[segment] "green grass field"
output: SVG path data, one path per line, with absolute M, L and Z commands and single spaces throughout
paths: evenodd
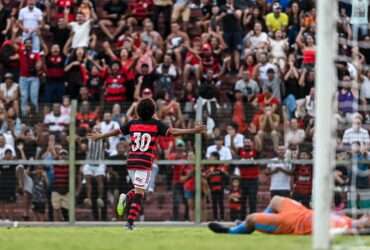
M 139 228 L 134 231 L 128 231 L 121 228 L 78 228 L 13 228 L 12 229 L 0 228 L 0 250 L 17 250 L 21 249 L 28 250 L 115 250 L 240 250 L 246 250 L 250 249 L 257 250 L 301 250 L 310 249 L 311 237 L 287 236 L 276 236 L 260 234 L 259 233 L 247 236 L 223 235 L 216 235 L 210 232 L 205 228 Z M 365 245 L 370 246 L 370 238 L 365 238 Z M 347 241 L 350 239 L 340 239 Z

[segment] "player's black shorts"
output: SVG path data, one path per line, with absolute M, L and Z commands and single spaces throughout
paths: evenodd
M 41 202 L 34 202 L 32 203 L 33 207 L 33 211 L 40 214 L 44 214 L 45 212 L 45 203 Z

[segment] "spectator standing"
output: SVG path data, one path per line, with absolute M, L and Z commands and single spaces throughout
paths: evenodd
M 213 216 L 213 220 L 224 220 L 224 192 L 226 177 L 227 175 L 223 166 L 217 165 L 215 166 L 209 165 L 205 174 L 211 194 Z M 212 152 L 209 160 L 218 161 L 221 156 L 216 152 Z
M 46 172 L 44 172 L 43 166 L 36 166 L 35 172 L 34 173 L 32 177 L 34 185 L 33 184 L 32 200 L 33 210 L 35 217 L 36 221 L 44 221 L 45 219 L 45 211 L 47 199 L 48 179 L 47 180 Z
M 170 34 L 171 24 L 171 18 L 173 1 L 171 0 L 154 0 L 153 13 L 152 21 L 153 21 L 155 28 L 155 30 L 159 31 L 159 17 L 162 12 L 164 22 L 164 26 L 163 37 L 165 38 Z
M 352 0 L 352 12 L 350 20 L 352 27 L 353 36 L 353 40 L 356 41 L 363 36 L 366 36 L 368 33 L 368 28 L 369 30 L 368 23 L 369 23 L 368 16 L 368 9 L 369 1 L 367 0 Z
M 242 48 L 242 31 L 240 21 L 242 13 L 235 5 L 234 0 L 226 0 L 226 4 L 221 7 L 221 21 L 223 29 L 223 37 L 225 42 L 227 46 L 227 51 L 233 59 L 232 61 L 234 65 L 235 71 L 238 72 L 240 65 L 240 55 Z
M 242 192 L 240 185 L 240 182 L 238 178 L 233 178 L 232 182 L 231 183 L 231 189 L 229 195 L 229 200 L 230 220 L 232 221 L 236 221 L 240 219 L 241 217 L 240 213 L 241 213 L 242 200 L 242 196 L 241 192 Z
M 241 206 L 240 211 L 240 219 L 245 218 L 246 215 L 256 212 L 257 204 L 257 198 L 259 182 L 259 165 L 246 165 L 244 166 L 239 166 L 240 172 L 240 181 L 239 179 L 241 192 L 240 202 Z M 253 160 L 257 157 L 257 153 L 254 148 L 253 141 L 245 137 L 244 142 L 244 147 L 240 149 L 239 153 L 241 159 L 249 160 Z M 248 213 L 246 204 L 248 200 Z
M 20 72 L 20 79 L 19 79 L 21 99 L 21 110 L 23 115 L 25 115 L 26 110 L 26 106 L 28 103 L 29 98 L 33 106 L 38 112 L 39 91 L 40 87 L 40 83 L 39 74 L 41 70 L 42 66 L 41 55 L 37 52 L 32 52 L 32 42 L 30 39 L 26 39 L 23 44 L 18 47 L 19 56 Z
M 15 206 L 14 205 L 16 201 L 16 192 L 17 186 L 16 170 L 15 166 L 5 164 L 0 166 L 0 218 L 5 220 L 9 220 L 13 219 Z M 4 150 L 3 158 L 1 156 L 0 160 L 10 161 L 11 160 L 16 160 L 10 148 Z
M 108 104 L 121 103 L 127 100 L 127 92 L 126 81 L 125 77 L 121 74 L 120 70 L 121 68 L 120 64 L 117 60 L 116 62 L 113 62 L 111 68 L 110 73 L 107 77 L 104 86 L 104 101 Z
M 360 142 L 354 141 L 351 146 L 351 150 L 352 164 L 350 172 L 351 174 L 349 179 L 351 183 L 351 185 L 356 189 L 351 191 L 356 192 L 355 196 L 355 204 L 358 209 L 369 209 L 368 191 L 370 186 L 369 175 L 369 164 L 360 161 L 370 160 L 369 159 L 367 148 L 363 146 Z M 352 205 L 354 201 L 351 201 Z
M 52 189 L 51 197 L 52 205 L 53 209 L 54 221 L 63 221 L 67 220 L 67 214 L 69 206 L 69 197 L 68 193 L 69 185 L 69 170 L 68 165 L 53 165 L 54 176 L 53 181 L 51 185 Z M 56 160 L 68 160 L 68 151 L 64 150 L 65 149 L 61 149 L 56 151 Z
M 301 203 L 308 208 L 310 208 L 311 197 L 312 193 L 313 171 L 313 164 L 294 164 L 293 167 L 293 199 Z M 303 147 L 300 147 L 299 151 L 299 160 L 311 160 L 312 156 L 309 150 L 302 150 Z
M 120 129 L 120 126 L 118 122 L 112 120 L 112 114 L 108 112 L 105 112 L 103 116 L 103 120 L 99 125 L 101 132 L 102 133 L 106 133 L 109 131 Z M 115 136 L 117 137 L 110 137 L 108 140 L 108 147 L 107 151 L 110 156 L 115 155 L 117 152 L 117 145 L 119 142 L 119 136 Z
M 68 26 L 68 22 L 65 21 L 64 18 L 59 18 L 56 24 L 54 26 L 52 22 L 51 27 L 50 25 L 49 30 L 52 34 L 53 38 L 53 42 L 54 44 L 58 44 L 60 48 L 64 48 L 64 47 L 68 40 L 70 35 L 70 30 Z
M 285 197 L 290 197 L 291 189 L 291 177 L 292 173 L 290 164 L 282 162 L 275 163 L 271 163 L 267 165 L 266 171 L 266 175 L 271 176 L 270 190 L 271 198 L 277 195 Z M 276 157 L 270 160 L 275 161 L 285 161 L 285 146 L 279 146 L 276 153 Z
M 77 99 L 79 93 L 84 87 L 85 82 L 87 79 L 87 72 L 85 63 L 86 61 L 86 53 L 84 48 L 78 48 L 74 50 L 69 58 L 68 62 L 64 68 L 65 71 L 66 83 L 65 93 L 71 97 L 71 99 Z M 85 86 L 87 94 L 88 95 L 87 89 Z
M 99 21 L 99 25 L 101 29 L 108 38 L 112 41 L 119 35 L 125 26 L 126 24 L 124 20 L 125 15 L 128 8 L 127 4 L 125 1 L 119 0 L 108 0 L 103 7 L 103 11 L 101 20 Z M 112 33 L 110 29 L 114 28 L 114 32 Z
M 181 203 L 183 203 L 185 208 L 184 215 L 184 220 L 188 219 L 188 209 L 187 204 L 184 197 L 184 190 L 183 183 L 181 180 L 181 174 L 185 166 L 176 164 L 172 168 L 172 197 L 173 201 L 172 214 L 172 218 L 174 221 L 178 221 L 180 217 L 179 208 Z M 177 139 L 175 146 L 175 151 L 169 154 L 168 160 L 186 160 L 187 156 L 185 144 L 183 140 Z
M 27 6 L 23 8 L 20 10 L 18 19 L 19 21 L 18 23 L 20 27 L 23 32 L 22 36 L 24 41 L 25 40 L 31 40 L 32 42 L 32 51 L 35 52 L 39 52 L 40 50 L 40 35 L 43 18 L 43 15 L 41 10 L 35 6 L 36 1 L 34 0 L 27 0 Z
M 93 22 L 97 19 L 92 3 L 89 0 L 88 2 L 91 13 L 91 17 L 87 17 L 82 13 L 81 12 L 77 13 L 75 22 L 68 22 L 68 15 L 70 11 L 69 7 L 65 9 L 65 22 L 68 23 L 73 33 L 72 43 L 71 45 L 72 49 L 81 48 L 85 48 L 89 47 L 90 39 L 90 34 Z
M 106 166 L 101 163 L 99 164 L 88 164 L 84 165 L 83 169 L 83 173 L 86 179 L 87 187 L 87 197 L 83 202 L 89 207 L 91 207 L 93 203 L 92 196 L 92 184 L 94 178 L 97 183 L 97 193 L 98 193 L 96 201 L 98 208 L 102 208 L 105 206 L 103 198 L 104 198 L 104 180 L 106 173 Z M 105 156 L 104 147 L 104 140 L 93 141 L 92 139 L 88 139 L 88 151 L 86 156 L 86 160 L 91 161 L 100 161 L 104 160 L 104 154 Z M 100 132 L 100 127 L 96 124 L 92 132 Z
M 45 60 L 46 72 L 46 78 L 47 80 L 45 88 L 44 101 L 48 103 L 61 102 L 65 91 L 65 74 L 64 67 L 66 58 L 61 52 L 60 46 L 57 44 L 53 44 L 50 50 L 50 54 L 46 46 L 45 47 L 44 52 L 46 56 Z

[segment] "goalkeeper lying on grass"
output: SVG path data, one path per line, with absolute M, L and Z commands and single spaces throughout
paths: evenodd
M 305 207 L 301 204 L 291 199 L 277 196 L 274 196 L 269 205 L 263 213 L 254 213 L 247 216 L 246 220 L 242 223 L 230 228 L 218 223 L 213 222 L 209 224 L 209 228 L 215 233 L 236 234 L 250 234 L 256 230 L 260 232 L 271 234 L 289 234 L 300 235 L 311 234 L 313 225 L 313 211 Z M 354 219 L 344 216 L 335 214 L 331 214 L 330 221 L 332 232 L 344 233 L 351 234 L 360 232 L 365 229 L 370 229 L 370 218 L 367 214 L 358 219 Z

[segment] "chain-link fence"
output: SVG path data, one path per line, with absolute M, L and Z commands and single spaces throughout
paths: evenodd
M 167 115 L 159 114 L 159 118 L 170 126 L 190 127 L 197 121 L 201 121 L 207 125 L 207 134 L 178 138 L 164 137 L 159 140 L 158 159 L 153 165 L 153 173 L 140 217 L 141 221 L 184 221 L 197 222 L 213 220 L 229 220 L 233 221 L 244 218 L 246 214 L 262 210 L 274 194 L 290 196 L 310 207 L 313 174 L 312 161 L 312 146 L 313 124 L 310 119 L 292 119 L 288 124 L 286 119 L 281 119 L 274 124 L 275 117 L 284 117 L 284 109 L 256 111 L 250 103 L 242 103 L 245 116 L 241 119 L 241 114 L 236 114 L 241 103 L 236 102 L 231 106 L 218 106 L 200 99 L 193 108 L 181 114 L 179 118 L 175 104 Z M 97 130 L 104 133 L 118 128 L 134 116 L 129 106 L 120 107 L 116 105 L 109 108 L 89 107 L 87 102 L 82 102 L 78 105 L 75 101 L 69 106 L 47 105 L 34 117 L 24 118 L 5 129 L 0 137 L 1 158 L 0 165 L 0 215 L 3 220 L 66 221 L 73 223 L 80 221 L 108 221 L 125 220 L 116 215 L 115 208 L 119 194 L 128 192 L 132 187 L 126 167 L 126 161 L 129 148 L 128 138 L 122 136 L 114 137 L 104 141 L 102 154 L 93 152 L 87 135 L 92 131 Z M 343 197 L 347 190 L 348 162 L 343 162 L 336 169 L 337 192 L 336 205 L 343 208 L 347 206 Z M 348 161 L 348 151 L 338 151 L 337 160 Z M 180 104 L 181 111 L 187 110 L 186 104 Z M 368 202 L 365 198 L 361 200 L 361 207 Z M 100 159 L 89 157 L 92 153 Z M 364 163 L 361 169 L 368 168 Z

